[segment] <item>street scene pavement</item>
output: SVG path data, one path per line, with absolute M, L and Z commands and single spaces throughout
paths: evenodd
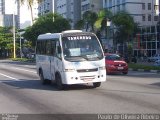
M 134 71 L 129 71 L 128 75 L 117 74 L 113 75 L 107 75 L 107 81 L 103 83 L 101 87 L 95 89 L 94 90 L 90 84 L 82 85 L 72 85 L 68 86 L 66 90 L 61 91 L 57 90 L 55 86 L 50 84 L 46 85 L 45 86 L 41 84 L 38 76 L 35 69 L 35 65 L 32 63 L 25 63 L 8 61 L 2 60 L 4 61 L 0 61 L 0 103 L 0 113 L 25 114 L 97 114 L 95 115 L 102 114 L 159 114 L 160 112 L 160 79 L 160 74 L 155 73 Z M 90 118 L 98 119 L 97 115 Z

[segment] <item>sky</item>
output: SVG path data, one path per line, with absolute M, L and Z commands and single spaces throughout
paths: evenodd
M 22 24 L 28 21 L 31 21 L 31 17 L 30 10 L 28 8 L 27 4 L 23 5 L 21 5 L 20 12 L 20 24 Z M 16 12 L 17 10 L 16 6 L 14 6 L 14 0 L 5 0 L 6 4 L 6 14 L 13 14 L 14 7 L 15 9 L 15 13 L 18 13 Z M 12 1 L 12 5 L 11 3 Z

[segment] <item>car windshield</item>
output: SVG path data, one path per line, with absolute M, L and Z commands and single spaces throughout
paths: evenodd
M 115 54 L 111 54 L 113 55 L 108 55 L 106 56 L 106 60 L 122 60 L 120 56 Z
M 73 36 L 68 36 L 62 37 L 62 43 L 63 49 L 64 59 L 70 61 L 87 61 L 85 60 L 90 61 L 99 60 L 103 58 L 103 52 L 98 41 L 96 37 L 92 35 L 73 35 L 75 36 L 71 35 Z

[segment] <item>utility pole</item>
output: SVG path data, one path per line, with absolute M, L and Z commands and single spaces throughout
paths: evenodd
M 16 46 L 15 48 L 16 45 L 15 40 L 16 42 L 15 37 L 16 37 L 15 34 L 15 11 L 13 14 L 13 44 L 14 48 L 13 53 L 14 51 L 13 56 L 15 59 L 16 57 Z
M 15 28 L 15 1 L 13 1 L 13 48 L 14 46 L 13 53 L 13 57 L 16 58 L 16 35 L 15 31 L 16 33 Z

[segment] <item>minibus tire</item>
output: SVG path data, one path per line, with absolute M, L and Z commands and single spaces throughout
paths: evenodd
M 94 83 L 93 84 L 94 89 L 95 88 L 100 87 L 101 83 L 102 82 L 96 82 Z
M 61 78 L 59 74 L 57 74 L 56 77 L 56 85 L 58 90 L 63 90 L 64 88 L 64 84 L 63 86 Z
M 45 85 L 47 83 L 45 79 L 44 78 L 42 70 L 39 72 L 40 79 L 42 84 Z

